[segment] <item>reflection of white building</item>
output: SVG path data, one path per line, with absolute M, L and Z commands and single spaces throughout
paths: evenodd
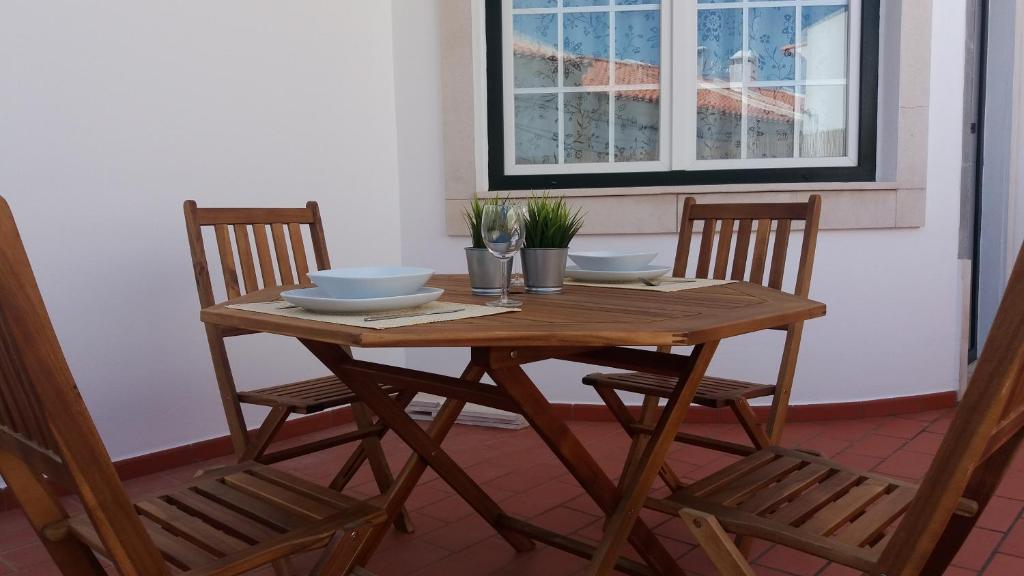
M 847 89 L 845 85 L 835 86 L 807 86 L 804 101 L 802 156 L 824 157 L 845 155 L 847 137 Z M 805 78 L 812 81 L 845 79 L 847 75 L 847 54 L 846 50 L 848 30 L 846 10 L 838 9 L 831 14 L 804 28 L 805 43 L 799 47 Z

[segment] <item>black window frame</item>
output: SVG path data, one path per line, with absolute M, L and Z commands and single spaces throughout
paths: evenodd
M 861 33 L 858 162 L 857 166 L 843 167 L 772 168 L 714 170 L 676 170 L 649 172 L 617 172 L 529 175 L 507 175 L 505 171 L 502 39 L 502 0 L 486 0 L 485 7 L 486 66 L 488 150 L 488 190 L 497 191 L 540 189 L 593 188 L 769 183 L 836 182 L 870 182 L 876 180 L 877 144 L 880 11 L 880 0 L 863 0 Z

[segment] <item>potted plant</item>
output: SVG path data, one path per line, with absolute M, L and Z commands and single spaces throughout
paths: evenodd
M 553 198 L 546 195 L 532 197 L 527 201 L 525 241 L 522 258 L 526 289 L 529 293 L 561 293 L 564 279 L 569 244 L 582 227 L 584 219 L 579 209 L 571 210 L 564 197 Z
M 489 252 L 485 246 L 481 232 L 481 220 L 484 207 L 489 204 L 501 204 L 508 201 L 501 198 L 481 199 L 474 194 L 469 204 L 463 211 L 463 216 L 470 232 L 472 246 L 465 249 L 471 287 L 474 294 L 481 295 L 497 295 L 501 293 L 501 285 L 502 277 L 500 260 Z M 509 259 L 505 264 L 507 274 L 503 277 L 511 278 L 512 263 Z

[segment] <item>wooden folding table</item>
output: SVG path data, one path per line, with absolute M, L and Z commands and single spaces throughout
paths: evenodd
M 534 540 L 592 560 L 587 575 L 605 575 L 616 569 L 633 574 L 682 575 L 682 570 L 638 515 L 647 498 L 700 381 L 721 339 L 783 326 L 825 315 L 825 305 L 755 284 L 735 283 L 669 293 L 601 287 L 569 286 L 559 295 L 525 295 L 522 311 L 493 316 L 381 330 L 365 329 L 228 308 L 232 303 L 273 301 L 282 288 L 263 290 L 201 311 L 202 321 L 218 326 L 296 337 L 414 451 L 389 491 L 378 498 L 393 519 L 429 465 L 519 552 L 530 550 Z M 521 414 L 608 517 L 602 542 L 595 546 L 508 515 L 440 446 L 467 401 Z M 522 365 L 548 359 L 558 359 L 606 367 L 642 371 L 679 378 L 679 385 L 654 424 L 648 441 L 636 447 L 637 456 L 618 485 L 614 484 L 523 370 Z M 459 378 L 353 359 L 346 347 L 470 347 L 471 361 Z M 395 402 L 379 390 L 378 381 L 449 398 L 427 430 L 423 430 Z M 471 294 L 466 276 L 435 276 L 429 284 L 446 290 L 443 300 L 479 304 L 487 300 Z M 688 355 L 642 350 L 631 346 L 693 346 Z M 619 557 L 626 540 L 636 549 L 643 563 Z M 375 537 L 379 543 L 388 524 L 382 524 Z M 486 373 L 497 386 L 479 382 Z

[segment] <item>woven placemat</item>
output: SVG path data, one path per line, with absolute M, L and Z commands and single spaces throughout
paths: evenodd
M 379 312 L 370 312 L 335 314 L 328 314 L 312 312 L 299 307 L 295 307 L 283 301 L 228 305 L 228 308 L 321 322 L 373 329 L 384 329 L 451 321 L 521 311 L 516 308 L 502 308 L 479 305 L 436 301 L 412 308 Z M 414 316 L 397 317 L 407 314 L 418 314 Z
M 675 292 L 692 289 L 723 285 L 736 282 L 732 280 L 678 278 L 665 276 L 653 281 L 660 283 L 655 286 L 650 286 L 638 281 L 614 283 L 583 282 L 566 278 L 565 285 L 571 285 L 627 289 L 662 292 Z

